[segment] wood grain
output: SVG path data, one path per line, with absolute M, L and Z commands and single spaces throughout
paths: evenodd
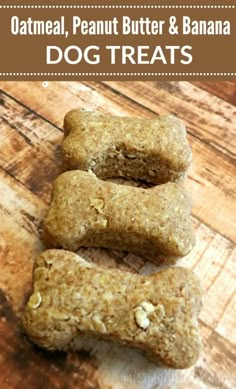
M 231 81 L 211 82 L 213 81 L 206 82 L 198 81 L 194 81 L 193 84 L 211 93 L 234 105 L 236 105 L 236 86 L 235 82 Z
M 235 107 L 190 83 L 98 83 L 54 82 L 43 88 L 42 83 L 5 82 L 0 85 L 4 89 L 0 97 L 0 257 L 1 268 L 0 277 L 0 335 L 0 384 L 1 388 L 85 388 L 178 388 L 218 388 L 231 389 L 236 383 L 234 370 L 235 318 L 233 313 L 235 305 L 235 274 L 234 270 L 235 250 L 234 204 L 233 200 L 235 169 L 233 164 Z M 201 358 L 195 366 L 185 371 L 171 371 L 159 369 L 143 358 L 138 352 L 98 341 L 91 353 L 86 352 L 63 354 L 49 354 L 31 345 L 21 331 L 19 318 L 31 287 L 31 275 L 34 259 L 43 248 L 40 238 L 41 222 L 49 201 L 52 182 L 62 169 L 59 145 L 63 136 L 61 126 L 64 113 L 75 106 L 97 109 L 102 112 L 143 117 L 153 117 L 157 114 L 172 111 L 184 117 L 190 132 L 189 137 L 194 153 L 194 161 L 188 184 L 195 202 L 193 221 L 198 242 L 194 249 L 180 264 L 192 268 L 200 276 L 205 293 L 205 303 L 200 317 L 204 346 Z M 123 270 L 148 274 L 158 269 L 152 264 L 131 254 L 92 249 L 80 249 L 81 255 L 101 266 L 119 267 Z M 205 117 L 199 130 L 200 116 Z M 161 104 L 155 103 L 156 96 Z M 185 96 L 188 100 L 183 104 Z M 214 140 L 214 124 L 216 136 Z
M 116 91 L 123 94 L 138 103 L 152 112 L 159 114 L 173 113 L 177 115 L 185 121 L 187 126 L 188 132 L 195 137 L 230 156 L 234 156 L 236 142 L 233 136 L 234 132 L 234 120 L 236 117 L 236 110 L 234 106 L 219 99 L 187 82 L 164 82 L 160 83 L 154 82 L 139 82 L 135 83 L 129 82 L 115 82 L 114 81 L 104 83 Z
M 219 233 L 234 241 L 236 237 L 236 230 L 233 216 L 236 211 L 236 206 L 232 197 L 234 178 L 236 174 L 236 165 L 233 158 L 236 138 L 233 136 L 236 108 L 213 96 L 211 103 L 209 94 L 201 90 L 197 93 L 198 88 L 189 86 L 189 83 L 177 83 L 178 88 L 172 91 L 176 83 L 165 83 L 165 87 L 156 85 L 151 82 L 121 82 L 117 83 L 109 82 L 109 88 L 101 83 L 91 82 L 86 84 L 76 83 L 53 83 L 53 87 L 43 88 L 41 83 L 31 83 L 7 83 L 8 90 L 15 98 L 20 99 L 26 105 L 57 126 L 62 126 L 63 118 L 68 110 L 75 107 L 84 107 L 114 114 L 136 116 L 147 118 L 153 117 L 157 114 L 164 114 L 171 111 L 184 119 L 188 128 L 193 132 L 189 137 L 194 155 L 193 163 L 189 175 L 188 186 L 193 195 L 194 209 L 194 215 Z M 205 124 L 202 130 L 203 135 L 199 135 L 198 121 L 201 121 L 205 116 Z M 182 112 L 183 101 L 188 94 L 192 97 L 186 97 L 189 101 Z M 216 138 L 221 146 L 212 146 Z M 32 98 L 26 93 L 30 86 Z M 202 100 L 208 103 L 204 102 L 204 108 L 201 108 Z M 156 96 L 164 96 L 157 101 Z
M 85 352 L 80 354 L 50 353 L 41 350 L 29 343 L 26 337 L 21 330 L 21 325 L 19 320 L 13 311 L 3 292 L 0 291 L 0 333 L 5 335 L 0 340 L 0 348 L 1 352 L 0 357 L 0 384 L 2 389 L 23 388 L 45 388 L 49 389 L 60 388 L 75 388 L 96 389 L 100 388 L 96 375 L 97 367 L 97 359 Z

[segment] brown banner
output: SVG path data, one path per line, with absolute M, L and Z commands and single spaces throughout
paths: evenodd
M 50 80 L 95 79 L 117 80 L 134 79 L 148 80 L 153 79 L 204 79 L 225 80 L 236 79 L 236 53 L 235 49 L 236 35 L 236 1 L 231 1 L 175 1 L 127 1 L 56 1 L 24 1 L 0 1 L 0 48 L 1 52 L 0 71 L 0 79 L 15 80 L 46 79 Z

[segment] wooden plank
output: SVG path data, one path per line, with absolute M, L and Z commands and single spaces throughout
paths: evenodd
M 18 330 L 19 322 L 14 318 L 14 333 L 9 326 L 9 320 L 4 320 L 0 332 L 5 334 L 1 338 L 1 349 L 5 351 L 6 360 L 0 366 L 0 384 L 8 383 L 10 388 L 16 384 L 20 386 L 24 377 L 21 364 L 27 365 L 27 383 L 38 389 L 43 382 L 50 387 L 67 380 L 72 385 L 82 384 L 81 375 L 85 381 L 83 387 L 94 382 L 95 377 L 101 388 L 107 388 L 112 384 L 112 388 L 133 387 L 153 387 L 153 382 L 159 385 L 163 383 L 167 385 L 187 385 L 191 388 L 203 383 L 205 388 L 210 381 L 223 386 L 222 379 L 227 383 L 232 381 L 233 373 L 233 364 L 228 343 L 216 333 L 209 329 L 203 331 L 205 346 L 202 357 L 194 368 L 181 372 L 166 371 L 163 377 L 162 370 L 155 367 L 136 352 L 106 344 L 97 344 L 91 357 L 87 358 L 84 366 L 83 361 L 83 354 L 70 354 L 66 357 L 42 352 L 31 346 Z M 0 278 L 0 285 L 11 298 L 15 309 L 18 304 L 22 308 L 22 302 L 26 300 L 29 290 L 31 276 L 32 260 L 42 248 L 39 238 L 34 227 L 29 229 L 28 222 L 22 210 L 26 209 L 29 213 L 28 220 L 37 220 L 36 225 L 38 226 L 45 208 L 42 200 L 33 194 L 25 187 L 2 171 L 0 178 L 0 203 L 4 205 L 1 211 L 1 218 L 2 222 L 0 233 L 4 242 L 7 246 L 5 252 L 1 252 L 0 261 L 5 260 L 4 271 L 0 273 L 4 278 Z M 197 230 L 197 239 L 201 242 L 190 255 L 190 262 L 193 267 L 198 260 L 204 256 L 206 261 L 210 258 L 215 258 L 217 254 L 217 247 L 222 246 L 220 238 L 216 241 L 214 253 L 211 244 L 214 234 L 206 227 L 199 226 Z M 217 356 L 221 354 L 223 360 L 216 363 L 210 351 L 213 346 Z M 11 262 L 14 256 L 15 271 L 12 275 Z M 223 342 L 227 352 L 225 356 L 220 347 Z M 218 293 L 215 300 L 220 302 L 219 295 L 221 291 L 218 283 Z M 74 373 L 67 378 L 69 367 L 72 363 L 71 369 Z M 16 356 L 19 352 L 21 357 L 16 367 Z M 202 272 L 196 268 L 197 273 L 201 276 Z M 60 366 L 59 373 L 55 367 Z M 16 274 L 19 281 L 16 285 Z M 84 368 L 87 374 L 82 375 Z M 37 381 L 38 373 L 41 378 Z M 230 244 L 224 240 L 226 246 Z M 206 277 L 209 272 L 204 272 Z M 10 375 L 13 368 L 14 374 Z M 106 262 L 110 259 L 106 256 Z M 207 307 L 206 304 L 203 313 Z
M 208 327 L 202 325 L 202 329 L 204 354 L 198 364 L 194 368 L 193 374 L 195 379 L 196 379 L 195 383 L 204 383 L 206 388 L 214 387 L 215 388 L 230 389 L 235 387 L 236 381 L 234 365 L 235 361 L 235 356 L 232 345 L 225 341 L 225 338 L 221 338 L 217 333 Z M 200 379 L 198 382 L 198 377 Z
M 0 247 L 1 251 L 0 258 L 1 262 L 0 283 L 0 287 L 9 297 L 16 313 L 23 307 L 31 287 L 31 279 L 33 260 L 43 249 L 43 245 L 39 238 L 38 228 L 43 217 L 45 209 L 45 205 L 41 199 L 34 195 L 18 182 L 0 169 L 0 213 L 1 217 L 0 230 Z
M 8 328 L 9 320 L 5 318 L 3 328 L 0 321 L 1 346 L 4 364 L 0 364 L 0 387 L 21 387 L 25 375 L 22 371 L 21 360 L 28 372 L 26 383 L 30 387 L 56 387 L 63 384 L 73 387 L 132 388 L 152 388 L 154 385 L 164 387 L 208 388 L 210 384 L 217 388 L 231 388 L 233 381 L 233 360 L 231 338 L 231 331 L 235 325 L 232 314 L 228 313 L 231 319 L 230 325 L 223 320 L 222 313 L 227 306 L 232 306 L 233 297 L 229 292 L 233 281 L 232 260 L 234 253 L 232 243 L 195 219 L 193 219 L 195 225 L 198 243 L 192 252 L 179 263 L 195 269 L 202 280 L 204 288 L 207 292 L 207 300 L 201 314 L 203 334 L 205 347 L 201 358 L 193 369 L 176 372 L 159 369 L 145 359 L 137 352 L 108 344 L 98 343 L 94 348 L 91 356 L 84 361 L 79 354 L 70 354 L 62 360 L 59 355 L 48 357 L 48 353 L 32 348 L 24 337 L 24 344 L 16 328 Z M 0 153 L 0 165 L 7 170 L 10 166 L 9 174 L 0 169 L 0 215 L 2 223 L 0 225 L 1 246 L 0 259 L 4 271 L 0 273 L 0 287 L 9 297 L 16 312 L 20 312 L 29 292 L 33 259 L 42 249 L 38 231 L 50 194 L 52 181 L 60 170 L 60 158 L 56 152 L 57 144 L 62 135 L 60 131 L 20 105 L 4 96 L 4 106 L 1 110 L 0 117 L 4 118 L 1 124 L 0 139 L 2 147 Z M 82 255 L 103 266 L 123 266 L 122 257 L 104 250 L 82 249 Z M 129 265 L 142 273 L 149 273 L 158 269 L 141 259 L 129 255 L 123 260 Z M 49 169 L 43 168 L 43 173 L 36 175 L 40 165 L 45 166 L 53 166 Z M 18 354 L 22 356 L 17 368 L 15 360 Z M 222 300 L 222 287 L 227 289 Z M 29 169 L 27 165 L 33 165 L 34 169 Z M 215 313 L 211 314 L 211 303 Z M 18 326 L 16 317 L 13 324 Z M 35 177 L 33 186 L 31 177 Z M 37 155 L 33 150 L 37 147 Z
M 36 111 L 56 125 L 62 126 L 63 118 L 65 114 L 70 108 L 83 107 L 94 109 L 98 108 L 100 111 L 123 115 L 145 115 L 144 106 L 150 111 L 149 115 L 172 113 L 176 114 L 186 122 L 188 130 L 196 137 L 201 140 L 224 152 L 228 153 L 229 156 L 233 156 L 236 143 L 234 133 L 235 128 L 236 108 L 232 105 L 220 99 L 188 82 L 109 82 L 104 83 L 114 89 L 115 94 L 110 92 L 102 87 L 101 83 L 93 82 L 80 83 L 78 82 L 49 82 L 48 87 L 44 88 L 42 82 L 0 82 L 0 87 L 25 104 L 32 109 Z M 132 104 L 133 101 L 141 105 L 139 106 Z M 28 91 L 31 87 L 30 99 Z M 121 94 L 129 98 L 125 100 Z
M 1 156 L 1 167 L 6 170 L 9 174 L 14 176 L 31 190 L 41 196 L 48 201 L 50 197 L 51 183 L 53 180 L 62 170 L 59 146 L 62 138 L 62 133 L 55 128 L 12 100 L 4 96 L 4 104 L 0 108 L 0 122 L 1 128 L 0 137 L 0 141 L 2 145 Z
M 198 88 L 192 84 L 187 82 L 134 82 L 120 82 L 110 81 L 105 83 L 116 91 L 123 94 L 148 109 L 157 114 L 163 114 L 172 113 L 180 117 L 186 122 L 189 133 L 206 143 L 232 157 L 235 151 L 236 142 L 234 134 L 235 129 L 236 109 L 234 106 Z
M 9 389 L 16 388 L 38 389 L 45 388 L 49 389 L 62 388 L 75 388 L 96 389 L 101 386 L 96 375 L 98 360 L 93 356 L 82 352 L 78 354 L 51 353 L 38 349 L 29 342 L 20 330 L 20 323 L 12 309 L 3 292 L 0 290 L 0 351 L 0 385 L 2 389 Z
M 218 82 L 208 81 L 210 82 L 202 81 L 193 81 L 192 83 L 197 86 L 216 96 L 217 96 L 231 104 L 236 105 L 236 82 L 232 81 L 222 81 Z
M 190 172 L 188 183 L 190 189 L 193 196 L 194 206 L 194 215 L 202 221 L 221 234 L 232 240 L 235 240 L 236 234 L 235 222 L 233 217 L 236 205 L 232 198 L 232 194 L 234 191 L 233 183 L 236 172 L 236 168 L 231 158 L 226 156 L 226 154 L 209 146 L 194 136 L 189 136 L 194 155 L 194 160 Z M 99 83 L 90 82 L 88 86 L 80 83 L 73 83 L 55 82 L 49 84 L 48 88 L 43 88 L 42 83 L 30 83 L 32 96 L 27 95 L 27 91 L 28 83 L 9 83 L 12 85 L 7 89 L 18 98 L 22 98 L 24 103 L 38 112 L 48 120 L 56 125 L 61 124 L 65 113 L 70 109 L 74 107 L 84 107 L 93 109 L 97 109 L 102 112 L 109 112 L 113 114 L 136 116 L 147 118 L 154 117 L 154 113 L 139 105 L 131 99 L 131 92 L 133 100 L 135 98 L 134 83 L 127 89 L 130 98 L 126 97 Z M 154 109 L 153 93 L 150 91 L 145 94 L 145 98 L 149 105 Z M 33 160 L 31 164 L 32 168 L 38 170 L 38 162 Z M 119 88 L 127 88 L 125 83 L 118 83 Z M 7 115 L 8 109 L 4 110 L 2 105 L 2 116 Z M 8 104 L 12 105 L 11 110 L 15 111 L 14 105 L 9 98 Z M 15 115 L 11 119 L 7 118 L 8 122 L 14 123 Z M 210 124 L 212 115 L 208 114 L 208 121 Z M 51 162 L 47 163 L 41 159 L 42 163 L 51 166 Z M 2 94 L 2 101 L 7 100 L 6 96 Z M 157 113 L 166 113 L 163 110 Z M 49 103 L 45 103 L 47 97 Z M 58 141 L 62 138 L 58 135 Z M 151 83 L 144 83 L 147 89 L 146 85 Z M 148 96 L 152 100 L 148 101 Z M 209 128 L 213 127 L 213 123 Z
M 0 288 L 5 292 L 12 303 L 15 312 L 21 312 L 30 290 L 33 260 L 43 248 L 38 235 L 38 228 L 46 206 L 42 200 L 13 178 L 7 175 L 4 171 L 0 171 L 0 202 L 2 206 L 0 213 L 1 221 L 0 229 L 1 243 L 1 253 L 0 258 L 2 271 L 0 275 Z M 16 317 L 13 324 L 5 319 L 2 327 L 0 322 L 0 334 L 4 332 L 0 344 L 4 359 L 0 365 L 0 387 L 20 386 L 24 377 L 21 364 L 27 365 L 27 383 L 37 388 L 44 382 L 50 387 L 65 381 L 68 372 L 67 368 L 74 356 L 63 357 L 62 362 L 60 355 L 48 357 L 48 353 L 40 352 L 36 348 L 32 347 L 17 329 L 20 325 Z M 108 388 L 110 384 L 114 389 L 122 373 L 123 386 L 116 386 L 120 388 L 125 387 L 128 382 L 130 387 L 139 387 L 139 379 L 150 382 L 150 388 L 153 381 L 159 382 L 162 371 L 155 367 L 136 352 L 129 350 L 125 351 L 125 359 L 123 348 L 101 343 L 96 345 L 93 351 L 92 358 L 88 358 L 85 366 L 86 370 L 84 388 L 96 376 L 101 387 Z M 109 253 L 102 257 L 102 250 L 89 252 L 84 248 L 83 257 L 86 252 L 89 259 L 96 256 L 96 262 L 104 263 L 110 261 L 111 257 Z M 72 362 L 78 370 L 78 375 L 70 375 L 68 382 L 75 385 L 79 380 L 82 373 L 80 352 Z M 169 371 L 164 380 L 172 382 L 176 379 L 175 372 Z M 16 368 L 15 361 L 18 351 L 21 357 Z M 54 368 L 60 363 L 60 376 Z M 11 369 L 15 370 L 14 375 L 10 374 Z M 38 371 L 41 379 L 37 381 Z M 198 258 L 198 254 L 191 259 Z M 12 333 L 12 324 L 15 329 Z M 178 379 L 182 381 L 181 374 Z M 27 218 L 25 213 L 27 209 Z
M 232 297 L 228 302 L 227 300 L 227 304 L 222 311 L 222 314 L 215 328 L 217 332 L 225 338 L 230 338 L 231 343 L 235 345 L 236 344 L 235 323 L 235 312 L 236 300 L 235 285 L 233 285 L 233 287 L 234 293 Z M 236 254 L 234 251 L 234 255 Z M 224 282 L 225 284 L 225 279 Z

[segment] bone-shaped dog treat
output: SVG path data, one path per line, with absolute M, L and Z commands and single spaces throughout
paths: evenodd
M 143 276 L 114 269 L 103 269 L 89 263 L 76 254 L 62 250 L 47 250 L 37 259 L 34 271 L 33 293 L 28 302 L 23 319 L 23 324 L 26 331 L 31 340 L 40 346 L 52 350 L 67 350 L 79 343 L 79 338 L 85 335 L 118 342 L 143 350 L 150 359 L 156 363 L 175 368 L 187 368 L 196 362 L 201 348 L 201 340 L 199 335 L 197 318 L 201 307 L 201 291 L 198 279 L 191 271 L 180 267 L 166 269 L 149 276 Z
M 82 246 L 102 247 L 132 252 L 158 263 L 165 262 L 174 263 L 177 258 L 186 255 L 192 248 L 194 244 L 194 235 L 190 220 L 191 202 L 183 187 L 175 183 L 169 183 L 148 189 L 139 188 L 107 182 L 98 179 L 93 174 L 77 170 L 64 173 L 57 178 L 54 184 L 52 195 L 52 202 L 44 222 L 44 240 L 48 247 L 62 248 L 75 251 Z
M 191 150 L 186 139 L 186 132 L 185 127 L 182 121 L 174 116 L 163 116 L 150 120 L 146 120 L 123 117 L 108 116 L 102 115 L 96 112 L 91 112 L 80 110 L 72 110 L 65 116 L 64 123 L 65 137 L 62 146 L 63 154 L 66 165 L 68 169 L 91 170 L 100 178 L 105 178 L 121 176 L 137 179 L 142 179 L 155 184 L 178 180 L 184 178 L 187 169 L 191 162 Z

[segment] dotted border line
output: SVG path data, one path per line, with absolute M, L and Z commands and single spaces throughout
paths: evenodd
M 94 72 L 90 72 L 84 73 L 86 72 L 80 73 L 76 72 L 76 73 L 72 72 L 66 73 L 46 73 L 48 72 L 42 73 L 44 72 L 40 73 L 35 72 L 35 73 L 20 72 L 16 73 L 12 73 L 8 72 L 9 73 L 2 72 L 4 73 L 0 73 L 0 76 L 236 76 L 236 73 L 224 72 L 210 72 L 206 73 L 202 72 L 178 73 L 167 73 L 163 72 L 157 73 L 153 72 L 141 73 L 143 72 L 125 73 L 108 73 L 104 72 L 98 73 Z
M 232 9 L 236 8 L 236 5 L 0 5 L 0 9 L 21 9 L 23 8 L 27 9 L 31 8 L 36 9 L 74 9 L 78 8 L 85 9 L 123 9 L 121 8 L 128 9 L 173 9 L 171 8 L 178 9 L 224 9 L 222 8 L 228 9 Z
M 224 8 L 228 9 L 232 9 L 236 8 L 236 5 L 0 5 L 0 9 L 20 9 L 24 8 L 27 9 L 31 8 L 40 9 L 68 9 L 79 8 L 84 9 L 88 8 L 95 9 L 120 9 L 124 8 L 137 9 L 162 9 L 166 8 L 169 9 L 173 8 L 192 9 L 220 9 Z M 19 72 L 21 73 L 0 73 L 0 76 L 236 76 L 236 73 L 173 73 L 25 73 Z

